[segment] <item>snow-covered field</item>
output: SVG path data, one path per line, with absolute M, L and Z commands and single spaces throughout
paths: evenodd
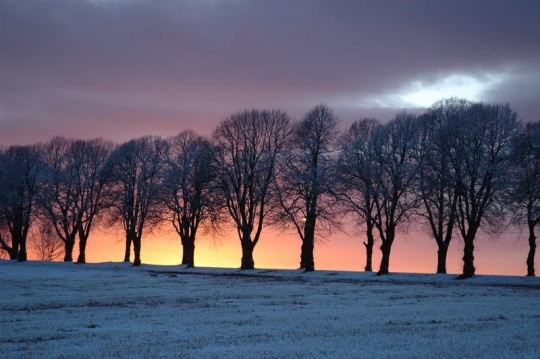
M 540 358 L 540 278 L 480 276 L 464 281 L 453 280 L 453 275 L 397 274 L 379 277 L 366 273 L 320 271 L 307 274 L 289 270 L 183 269 L 176 266 L 143 266 L 135 268 L 123 263 L 86 264 L 30 262 L 20 263 L 0 260 L 0 358 L 102 358 L 106 357 L 183 358 L 306 358 L 323 357 L 346 358 Z

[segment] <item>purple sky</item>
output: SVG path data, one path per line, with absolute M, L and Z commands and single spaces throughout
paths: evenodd
M 373 116 L 385 121 L 401 109 L 420 109 L 443 97 L 455 96 L 490 102 L 509 102 L 524 120 L 537 120 L 540 116 L 540 0 L 440 0 L 379 1 L 259 0 L 131 0 L 0 0 L 0 145 L 23 144 L 44 141 L 55 135 L 86 138 L 103 137 L 120 142 L 145 134 L 171 135 L 189 127 L 208 135 L 221 119 L 236 111 L 248 108 L 282 108 L 297 118 L 321 101 L 332 107 L 345 125 L 358 118 Z

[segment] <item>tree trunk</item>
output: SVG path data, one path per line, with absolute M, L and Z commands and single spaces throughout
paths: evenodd
M 125 251 L 124 262 L 130 262 L 130 256 L 131 250 L 132 238 L 130 234 L 128 233 L 126 233 L 126 244 Z
M 194 266 L 194 261 L 195 239 L 193 238 L 187 237 L 182 240 L 183 253 L 182 264 L 187 266 L 187 268 L 193 268 Z
M 75 244 L 73 239 L 69 239 L 69 237 L 65 243 L 65 251 L 64 262 L 72 262 L 73 260 L 73 249 Z
M 180 266 L 181 265 L 186 265 L 187 263 L 187 252 L 186 248 L 187 244 L 186 243 L 185 236 L 181 234 L 180 234 L 182 250 L 182 257 Z
M 313 271 L 315 270 L 314 259 L 314 245 L 313 240 L 309 240 L 305 238 L 303 242 L 302 241 L 301 252 L 301 269 L 303 269 L 307 272 Z
M 140 258 L 141 250 L 141 236 L 135 235 L 133 239 L 132 239 L 134 251 L 134 259 L 133 266 L 140 266 L 141 264 L 141 256 Z
M 312 215 L 306 218 L 304 229 L 304 234 L 301 249 L 301 259 L 300 268 L 305 270 L 306 272 L 315 271 L 314 256 L 314 242 L 315 226 L 316 216 Z
M 438 249 L 437 270 L 436 274 L 446 274 L 447 272 L 446 266 L 448 249 L 448 245 L 442 242 L 438 242 Z
M 305 251 L 304 246 L 305 248 L 305 243 L 306 243 L 304 239 L 302 239 L 301 246 L 300 262 L 299 269 L 305 269 Z
M 17 262 L 22 262 L 27 261 L 27 257 L 26 240 L 22 238 L 20 240 L 19 247 L 20 247 L 17 260 L 19 261 Z
M 389 274 L 389 266 L 391 249 L 391 245 L 390 245 L 385 241 L 380 247 L 382 255 L 380 268 L 377 274 L 378 275 L 382 275 Z
M 10 260 L 18 260 L 19 254 L 19 249 L 20 245 L 19 241 L 18 236 L 11 233 L 12 238 L 12 242 L 11 251 L 9 251 Z
M 254 265 L 253 254 L 254 246 L 252 242 L 250 233 L 243 233 L 243 236 L 241 240 L 242 252 L 241 266 L 240 270 L 254 269 Z
M 13 246 L 11 251 L 9 251 L 9 256 L 10 260 L 17 260 L 18 258 L 18 246 Z
M 474 234 L 469 234 L 464 237 L 464 253 L 463 260 L 464 264 L 463 269 L 463 273 L 457 279 L 465 279 L 473 277 L 475 275 L 474 258 Z
M 366 262 L 365 271 L 368 272 L 372 272 L 373 269 L 372 266 L 373 249 L 374 245 L 373 226 L 369 224 L 368 223 L 366 235 L 367 235 L 367 242 L 368 243 L 364 242 L 364 245 L 366 249 Z
M 529 252 L 527 258 L 527 276 L 535 276 L 534 260 L 536 249 L 536 237 L 534 231 L 534 223 L 529 222 L 528 227 L 529 225 Z
M 85 258 L 85 252 L 87 241 L 87 237 L 83 235 L 79 235 L 79 255 L 77 261 L 78 264 L 82 264 L 86 263 Z
M 382 275 L 389 274 L 389 268 L 391 249 L 394 240 L 395 234 L 394 230 L 387 230 L 386 238 L 383 242 L 380 247 L 382 255 L 380 268 L 377 275 Z

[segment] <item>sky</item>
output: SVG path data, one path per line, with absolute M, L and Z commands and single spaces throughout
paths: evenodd
M 56 135 L 80 138 L 103 137 L 118 142 L 149 134 L 168 136 L 189 128 L 208 136 L 221 120 L 234 112 L 248 108 L 281 108 L 297 118 L 319 103 L 327 103 L 341 120 L 344 129 L 355 119 L 374 116 L 384 122 L 402 110 L 421 112 L 439 99 L 455 96 L 475 101 L 509 103 L 526 122 L 540 119 L 540 2 L 536 0 L 458 0 L 454 1 L 420 0 L 395 1 L 365 0 L 183 0 L 0 0 L 0 145 L 27 144 L 45 141 Z
M 330 106 L 346 125 L 359 117 L 373 117 L 388 121 L 399 110 L 420 111 L 440 98 L 454 96 L 489 102 L 508 102 L 524 120 L 540 119 L 540 2 L 533 0 L 381 1 L 261 0 L 0 0 L 0 143 L 4 145 L 32 143 L 58 135 L 87 138 L 104 137 L 120 142 L 145 134 L 169 135 L 188 127 L 208 135 L 223 117 L 246 108 L 282 108 L 297 118 L 322 101 Z

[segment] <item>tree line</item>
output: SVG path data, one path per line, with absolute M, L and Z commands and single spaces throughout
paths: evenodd
M 534 262 L 536 243 L 535 228 L 540 222 L 540 121 L 524 124 L 508 104 L 487 104 L 452 98 L 437 102 L 422 114 L 398 113 L 388 124 L 369 118 L 357 120 L 345 131 L 340 131 L 338 118 L 330 108 L 323 104 L 314 107 L 299 120 L 293 120 L 282 110 L 247 110 L 235 113 L 222 120 L 208 138 L 189 130 L 172 137 L 145 136 L 117 145 L 103 139 L 81 140 L 56 137 L 46 143 L 2 148 L 0 154 L 0 247 L 12 260 L 27 261 L 27 238 L 32 227 L 37 228 L 38 236 L 61 240 L 65 261 L 75 261 L 72 254 L 78 238 L 79 253 L 76 263 L 85 263 L 86 243 L 95 226 L 115 226 L 125 233 L 125 261 L 130 261 L 133 250 L 133 266 L 141 265 L 142 236 L 154 227 L 170 223 L 180 238 L 183 250 L 182 265 L 194 267 L 196 237 L 200 231 L 220 233 L 226 226 L 236 230 L 242 251 L 241 269 L 254 269 L 253 253 L 265 225 L 294 230 L 301 239 L 300 268 L 310 271 L 315 269 L 314 244 L 349 220 L 365 228 L 366 271 L 373 271 L 372 257 L 375 245 L 379 242 L 382 256 L 378 274 L 389 274 L 391 248 L 398 232 L 413 221 L 424 224 L 438 246 L 436 273 L 446 273 L 446 259 L 449 245 L 456 234 L 464 241 L 462 279 L 474 276 L 474 243 L 480 229 L 497 233 L 509 225 L 524 227 L 528 232 L 527 276 L 535 276 Z

